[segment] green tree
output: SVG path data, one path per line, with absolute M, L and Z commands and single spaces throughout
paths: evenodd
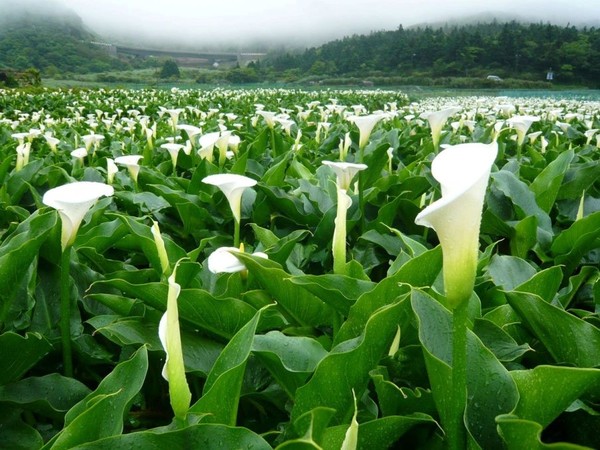
M 180 73 L 179 68 L 177 64 L 174 60 L 166 60 L 163 64 L 159 74 L 159 78 L 163 79 L 172 78 L 180 78 Z

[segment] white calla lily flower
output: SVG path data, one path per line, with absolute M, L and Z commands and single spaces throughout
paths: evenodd
M 434 148 L 435 149 L 439 148 L 439 145 L 442 129 L 448 118 L 461 111 L 462 107 L 455 106 L 432 112 L 422 113 L 421 118 L 425 119 L 429 122 Z
M 62 223 L 61 245 L 63 251 L 74 242 L 77 232 L 84 217 L 87 212 L 97 201 L 100 197 L 113 195 L 114 191 L 113 187 L 103 183 L 82 181 L 67 184 L 51 189 L 44 194 L 42 202 L 46 205 L 56 209 L 59 213 Z
M 243 251 L 235 247 L 219 247 L 208 256 L 208 268 L 210 272 L 215 274 L 224 273 L 234 273 L 246 270 L 245 265 L 234 255 L 237 253 L 242 253 Z M 256 252 L 251 255 L 267 259 L 269 256 L 262 252 Z
M 127 156 L 122 156 L 115 158 L 115 162 L 117 165 L 121 165 L 125 166 L 128 170 L 132 179 L 136 185 L 140 168 L 139 161 L 144 157 L 141 155 L 125 155 Z
M 169 153 L 171 157 L 173 167 L 173 171 L 177 170 L 176 169 L 177 162 L 178 156 L 180 150 L 184 149 L 185 145 L 176 143 L 170 142 L 163 144 L 160 147 L 167 150 Z
M 357 116 L 351 116 L 347 117 L 347 120 L 353 123 L 358 127 L 359 131 L 359 148 L 362 150 L 366 146 L 373 129 L 380 120 L 384 118 L 384 114 L 369 114 L 371 115 Z
M 181 291 L 181 287 L 175 280 L 177 266 L 178 262 L 172 274 L 168 279 L 167 308 L 160 321 L 158 331 L 159 338 L 166 354 L 166 358 L 162 373 L 163 378 L 169 382 L 169 392 L 171 405 L 176 417 L 181 419 L 185 417 L 189 408 L 191 401 L 191 393 L 186 378 L 181 339 L 177 301 Z
M 112 158 L 108 158 L 106 159 L 107 171 L 107 184 L 112 185 L 115 176 L 118 171 L 118 168 L 115 162 Z
M 536 116 L 514 115 L 506 121 L 508 125 L 516 131 L 517 135 L 517 144 L 520 148 L 523 145 L 526 135 L 532 123 L 540 120 L 540 118 Z
M 15 171 L 20 171 L 24 166 L 28 164 L 31 147 L 31 142 L 28 142 L 20 144 L 16 147 L 17 158 L 16 162 Z
M 443 269 L 445 290 L 449 305 L 453 309 L 470 297 L 473 288 L 478 256 L 479 232 L 484 199 L 491 169 L 498 152 L 497 142 L 489 144 L 462 144 L 449 147 L 441 151 L 433 161 L 431 170 L 433 177 L 441 183 L 442 197 L 419 213 L 414 223 L 435 229 L 443 251 Z
M 332 169 L 335 173 L 337 178 L 337 183 L 338 189 L 349 190 L 351 181 L 358 172 L 364 170 L 368 168 L 368 166 L 364 164 L 351 163 L 345 162 L 341 162 L 323 161 L 322 163 L 326 165 Z
M 238 224 L 241 220 L 241 200 L 243 193 L 247 188 L 255 186 L 257 181 L 243 175 L 233 174 L 217 174 L 215 175 L 210 175 L 201 180 L 205 183 L 217 186 L 227 198 L 235 220 Z

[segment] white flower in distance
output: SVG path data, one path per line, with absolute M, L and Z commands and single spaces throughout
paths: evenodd
M 359 131 L 359 148 L 362 149 L 366 146 L 373 129 L 380 120 L 384 118 L 384 114 L 369 114 L 371 115 L 357 116 L 351 116 L 347 117 L 347 120 L 353 123 L 358 127 Z
M 106 162 L 107 168 L 107 182 L 108 184 L 112 184 L 115 176 L 118 171 L 118 168 L 114 160 L 110 158 L 107 158 Z
M 523 144 L 526 135 L 532 123 L 540 120 L 540 118 L 536 116 L 516 115 L 508 119 L 507 122 L 517 133 L 517 144 L 519 147 Z
M 178 155 L 180 150 L 181 150 L 185 147 L 183 144 L 179 144 L 171 142 L 160 145 L 162 149 L 166 149 L 169 153 L 171 157 L 172 161 L 173 169 L 175 170 L 177 163 Z
M 219 247 L 208 256 L 208 267 L 209 271 L 215 274 L 224 273 L 233 273 L 246 270 L 245 265 L 234 255 L 237 253 L 243 253 L 243 251 L 235 247 Z M 257 252 L 252 255 L 263 258 L 268 259 L 268 256 L 262 252 Z
M 451 146 L 441 151 L 433 161 L 431 169 L 433 177 L 441 183 L 442 197 L 419 213 L 414 223 L 435 229 L 441 244 L 443 253 L 443 269 L 445 290 L 449 306 L 453 309 L 462 302 L 468 300 L 473 289 L 477 263 L 479 232 L 484 199 L 491 169 L 498 152 L 497 143 L 481 144 L 474 143 Z
M 200 150 L 198 150 L 198 154 L 203 158 L 207 159 L 208 161 L 212 161 L 213 157 L 213 150 L 216 143 L 220 136 L 220 132 L 213 132 L 202 135 L 199 139 Z
M 439 143 L 442 129 L 446 122 L 448 118 L 461 111 L 461 107 L 456 106 L 437 111 L 425 113 L 421 114 L 421 118 L 428 120 L 430 125 L 433 144 L 435 149 L 439 148 Z
M 340 142 L 338 148 L 339 148 L 340 156 L 340 160 L 343 161 L 345 160 L 348 153 L 350 147 L 352 143 L 351 139 L 350 134 L 348 131 L 346 134 L 345 132 L 344 138 L 340 138 Z
M 322 163 L 326 165 L 332 169 L 335 173 L 337 178 L 337 183 L 338 189 L 349 190 L 351 181 L 354 177 L 359 171 L 367 169 L 368 166 L 364 164 L 351 163 L 345 162 L 341 162 L 323 161 Z
M 179 124 L 181 125 L 177 125 L 177 129 L 184 130 L 187 134 L 189 138 L 192 142 L 193 144 L 196 140 L 195 137 L 200 134 L 202 133 L 202 132 L 201 128 L 192 125 L 186 124 Z
M 99 145 L 105 138 L 105 136 L 100 134 L 96 134 L 92 132 L 91 134 L 82 136 L 82 140 L 84 141 L 85 147 L 88 151 L 90 150 L 93 145 L 95 150 L 96 149 L 97 149 Z
M 31 147 L 31 142 L 25 142 L 27 143 L 22 143 L 18 145 L 16 149 L 17 157 L 15 171 L 21 170 L 24 166 L 28 164 Z
M 268 128 L 273 129 L 275 125 L 275 120 L 276 114 L 277 113 L 269 111 L 259 110 L 255 114 L 262 116 L 265 121 L 266 125 L 267 123 Z
M 57 152 L 57 146 L 60 142 L 60 140 L 52 136 L 51 133 L 47 133 L 43 135 L 45 139 L 52 152 L 55 153 Z
M 118 157 L 114 160 L 117 165 L 121 165 L 125 166 L 128 170 L 132 179 L 136 184 L 140 168 L 139 164 L 139 160 L 143 158 L 142 155 L 127 155 Z
M 245 189 L 256 185 L 257 181 L 245 176 L 234 174 L 218 174 L 205 177 L 202 181 L 205 183 L 217 186 L 227 198 L 235 220 L 238 224 L 241 220 L 241 199 Z
M 112 196 L 114 192 L 113 187 L 103 183 L 82 181 L 67 184 L 51 189 L 44 194 L 42 202 L 46 205 L 56 209 L 59 213 L 62 223 L 61 245 L 63 251 L 73 243 L 83 218 L 87 212 L 97 201 L 101 196 Z

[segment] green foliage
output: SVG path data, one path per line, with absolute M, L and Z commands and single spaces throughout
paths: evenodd
M 523 88 L 527 82 L 539 81 L 540 85 L 544 82 L 548 70 L 554 67 L 556 83 L 577 83 L 597 88 L 600 77 L 600 66 L 597 59 L 600 54 L 600 31 L 596 28 L 577 29 L 573 26 L 563 26 L 539 23 L 523 24 L 515 22 L 501 23 L 495 21 L 491 23 L 437 27 L 428 26 L 404 29 L 401 25 L 397 30 L 372 32 L 368 35 L 353 35 L 329 42 L 319 47 L 310 48 L 301 53 L 270 54 L 267 64 L 281 74 L 296 70 L 305 75 L 317 75 L 322 79 L 327 78 L 329 84 L 357 84 L 366 79 L 380 84 L 412 85 L 432 85 L 441 83 L 453 87 L 512 87 L 508 78 L 519 79 L 518 85 Z M 506 81 L 500 82 L 485 79 L 491 73 L 499 76 Z M 333 73 L 344 77 L 331 78 Z
M 90 43 L 97 40 L 95 36 L 85 30 L 81 22 L 67 20 L 56 17 L 31 14 L 25 17 L 20 16 L 12 17 L 8 20 L 0 23 L 0 61 L 7 66 L 20 71 L 26 71 L 33 67 L 38 73 L 37 80 L 40 74 L 54 74 L 58 71 L 64 73 L 77 73 L 98 72 L 116 69 L 122 70 L 127 67 L 127 63 L 111 57 L 104 48 Z
M 430 127 L 421 115 L 457 103 L 464 108 L 442 128 L 441 144 L 492 141 L 496 124 L 507 118 L 497 97 L 438 97 L 411 103 L 401 91 L 301 90 L 173 90 L 14 90 L 0 95 L 0 343 L 0 444 L 14 449 L 87 448 L 338 448 L 443 448 L 452 412 L 453 314 L 444 306 L 443 253 L 435 233 L 414 224 L 415 215 L 439 196 L 441 188 L 431 175 L 433 148 Z M 508 127 L 496 136 L 500 149 L 486 193 L 475 285 L 468 307 L 466 406 L 461 422 L 468 437 L 468 448 L 599 448 L 600 362 L 600 193 L 597 145 L 589 130 L 599 128 L 596 103 L 576 100 L 502 98 L 520 111 L 540 116 L 519 150 Z M 122 165 L 112 179 L 115 195 L 100 200 L 86 213 L 70 253 L 67 283 L 72 312 L 69 319 L 74 365 L 73 377 L 61 376 L 60 291 L 60 215 L 41 204 L 45 191 L 73 180 L 107 181 L 108 158 L 144 154 L 137 184 Z M 157 332 L 169 291 L 152 227 L 157 222 L 170 268 L 177 264 L 179 322 L 186 379 L 192 395 L 192 407 L 173 418 L 167 381 L 161 375 L 166 356 Z M 353 205 L 347 210 L 346 275 L 333 274 L 332 239 L 337 206 L 336 177 L 322 162 L 339 160 L 339 142 L 349 135 L 348 163 L 359 159 L 359 131 L 346 115 L 355 112 L 383 112 L 363 151 L 367 167 L 348 189 Z M 215 249 L 231 245 L 235 226 L 227 199 L 217 188 L 202 182 L 207 175 L 240 173 L 258 182 L 241 197 L 239 272 L 212 273 Z M 230 158 L 217 165 L 218 150 L 207 156 L 205 136 L 225 128 L 240 139 L 227 142 Z M 105 136 L 79 164 L 69 154 L 92 132 Z M 19 137 L 32 145 L 28 162 L 17 171 L 16 152 Z M 162 143 L 188 141 L 175 165 Z M 483 55 L 473 44 L 461 58 L 471 64 Z M 42 127 L 59 140 L 55 151 L 36 130 Z M 199 136 L 172 125 L 175 114 L 179 125 L 203 126 Z
M 159 78 L 165 79 L 170 78 L 175 79 L 179 78 L 180 74 L 179 68 L 177 64 L 174 60 L 166 60 L 163 64 L 159 73 Z

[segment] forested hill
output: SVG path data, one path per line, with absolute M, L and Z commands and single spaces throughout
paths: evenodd
M 72 72 L 81 73 L 102 71 L 120 67 L 123 63 L 109 56 L 107 52 L 101 48 L 89 43 L 98 38 L 85 28 L 80 18 L 70 10 L 63 9 L 52 12 L 49 8 L 41 10 L 34 10 L 20 7 L 16 3 L 14 8 L 9 10 L 10 13 L 0 14 L 0 63 L 5 67 L 20 70 L 34 68 L 45 74 Z
M 437 28 L 423 27 L 374 32 L 368 35 L 356 35 L 327 43 L 319 47 L 310 48 L 299 54 L 286 53 L 272 56 L 269 64 L 279 72 L 299 71 L 305 74 L 321 74 L 362 77 L 384 75 L 443 77 L 465 76 L 472 77 L 485 77 L 488 73 L 504 78 L 518 78 L 528 80 L 544 80 L 548 70 L 552 67 L 556 82 L 574 83 L 600 87 L 600 28 L 581 28 L 538 23 L 522 24 L 516 22 L 500 23 L 494 21 L 490 23 Z

